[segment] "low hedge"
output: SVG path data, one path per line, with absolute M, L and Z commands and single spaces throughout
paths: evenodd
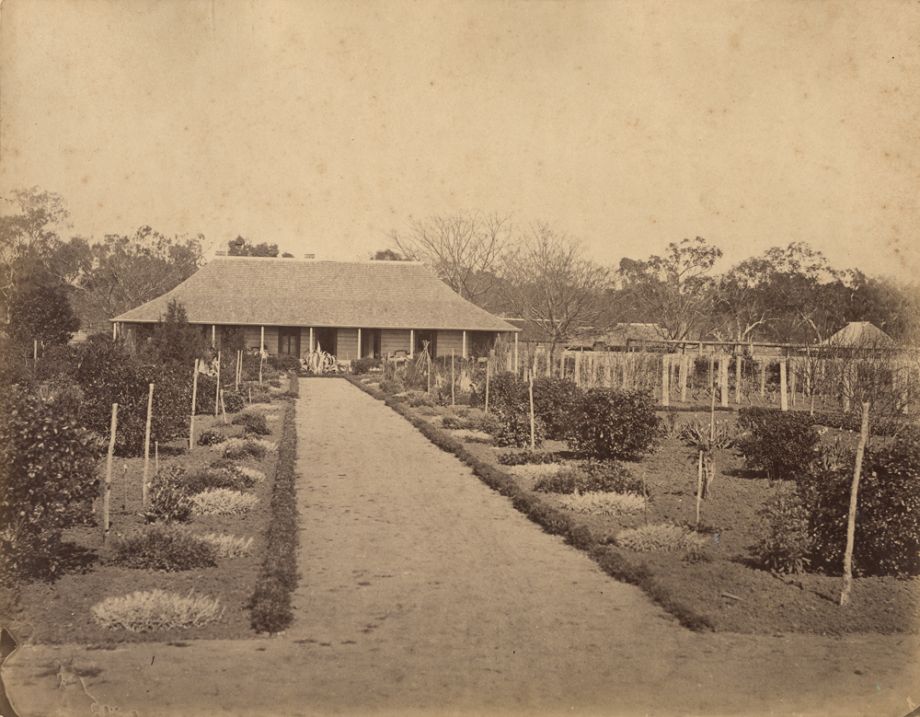
M 474 474 L 488 486 L 500 494 L 510 498 L 514 507 L 543 528 L 545 532 L 562 536 L 571 546 L 584 550 L 611 577 L 636 585 L 687 628 L 698 631 L 711 630 L 713 626 L 708 618 L 697 613 L 656 580 L 646 564 L 627 557 L 613 546 L 602 544 L 586 526 L 580 525 L 567 514 L 547 504 L 537 496 L 521 489 L 510 475 L 476 457 L 458 441 L 448 436 L 444 432 L 415 415 L 408 407 L 377 390 L 349 377 L 345 377 L 361 390 L 382 401 L 408 421 L 437 447 L 452 453 L 472 470 Z
M 251 627 L 256 631 L 276 633 L 286 628 L 292 621 L 291 595 L 297 584 L 298 515 L 296 497 L 296 475 L 295 471 L 297 442 L 294 404 L 288 404 L 285 409 L 282 434 L 280 441 L 270 504 L 271 516 L 266 534 L 265 558 L 252 596 L 249 602 Z M 296 376 L 291 376 L 291 390 L 296 393 L 298 389 Z

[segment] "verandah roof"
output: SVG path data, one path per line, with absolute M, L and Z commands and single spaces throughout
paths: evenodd
M 426 267 L 416 262 L 354 262 L 238 257 L 218 257 L 170 291 L 113 319 L 118 322 L 157 322 L 164 316 L 169 302 L 174 299 L 184 305 L 190 323 L 229 325 L 260 325 L 461 330 L 515 332 L 517 328 L 460 297 Z

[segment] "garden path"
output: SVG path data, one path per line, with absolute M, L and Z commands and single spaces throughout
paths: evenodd
M 760 636 L 690 633 L 656 606 L 638 589 L 607 577 L 587 556 L 540 530 L 479 481 L 456 458 L 437 449 L 401 417 L 343 380 L 302 380 L 297 412 L 301 528 L 300 585 L 294 596 L 295 623 L 284 635 L 249 640 L 127 645 L 101 651 L 73 645 L 24 648 L 4 675 L 22 715 L 55 714 L 54 666 L 70 657 L 85 671 L 88 688 L 100 702 L 145 714 L 407 714 L 578 713 L 603 714 L 827 714 L 845 714 L 902 715 L 920 701 L 917 636 Z

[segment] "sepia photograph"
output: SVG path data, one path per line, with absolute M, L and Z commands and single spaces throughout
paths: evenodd
M 908 717 L 920 715 L 920 3 L 916 0 L 0 0 L 0 717 L 589 716 L 593 717 L 752 716 Z

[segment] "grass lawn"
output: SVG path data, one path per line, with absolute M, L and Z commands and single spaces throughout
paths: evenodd
M 7 585 L 0 590 L 0 621 L 9 626 L 18 637 L 45 643 L 75 642 L 85 644 L 154 640 L 180 640 L 190 638 L 239 638 L 253 635 L 246 605 L 252 595 L 264 556 L 265 532 L 270 515 L 270 502 L 277 452 L 269 451 L 262 460 L 250 458 L 234 461 L 239 465 L 254 468 L 264 473 L 266 478 L 248 491 L 260 500 L 253 510 L 243 515 L 196 515 L 183 526 L 193 533 L 228 533 L 241 538 L 254 538 L 249 556 L 219 559 L 216 567 L 171 572 L 126 568 L 110 564 L 113 539 L 104 545 L 101 524 L 101 500 L 97 500 L 95 514 L 98 525 L 74 527 L 64 532 L 74 557 L 64 574 L 53 582 L 28 581 L 16 590 Z M 190 591 L 219 598 L 225 612 L 219 620 L 198 628 L 142 633 L 104 629 L 94 622 L 90 607 L 107 597 L 156 588 L 186 594 Z M 143 458 L 116 458 L 114 462 L 111 498 L 111 536 L 127 535 L 146 525 L 140 513 Z M 181 466 L 190 475 L 221 458 L 221 446 L 197 446 L 190 453 L 181 441 L 160 448 L 160 467 Z M 277 444 L 281 435 L 286 400 L 276 397 L 271 405 L 253 404 L 267 415 L 271 435 L 263 437 Z M 196 435 L 211 427 L 230 437 L 241 434 L 243 427 L 230 425 L 231 415 L 225 424 L 211 416 L 196 417 Z M 105 459 L 99 469 L 100 478 L 104 477 Z
M 702 503 L 700 532 L 706 537 L 705 560 L 688 561 L 684 552 L 637 553 L 611 544 L 620 529 L 665 522 L 692 526 L 695 521 L 696 451 L 675 437 L 666 438 L 655 452 L 638 462 L 627 464 L 635 475 L 644 476 L 650 495 L 645 511 L 613 515 L 584 514 L 563 509 L 561 495 L 533 491 L 536 481 L 554 470 L 552 466 L 499 466 L 497 456 L 507 450 L 472 440 L 462 432 L 442 429 L 475 458 L 508 474 L 522 490 L 551 506 L 564 510 L 576 523 L 590 529 L 594 552 L 614 551 L 649 570 L 660 588 L 707 620 L 715 630 L 764 634 L 798 632 L 823 634 L 917 632 L 920 613 L 920 578 L 867 577 L 855 578 L 850 604 L 842 609 L 837 603 L 842 578 L 814 573 L 786 576 L 776 575 L 752 565 L 751 547 L 759 536 L 758 510 L 773 491 L 783 488 L 743 468 L 743 459 L 732 450 L 716 450 L 716 474 L 709 497 Z M 444 415 L 482 416 L 479 408 L 409 405 L 412 394 L 402 398 L 402 409 L 438 428 Z M 708 413 L 680 413 L 679 422 L 696 418 L 708 421 Z M 566 451 L 566 444 L 549 441 L 542 447 L 544 451 Z M 734 414 L 719 413 L 719 421 L 734 421 Z M 566 458 L 563 464 L 576 465 L 575 458 Z M 374 382 L 361 381 L 374 391 Z

